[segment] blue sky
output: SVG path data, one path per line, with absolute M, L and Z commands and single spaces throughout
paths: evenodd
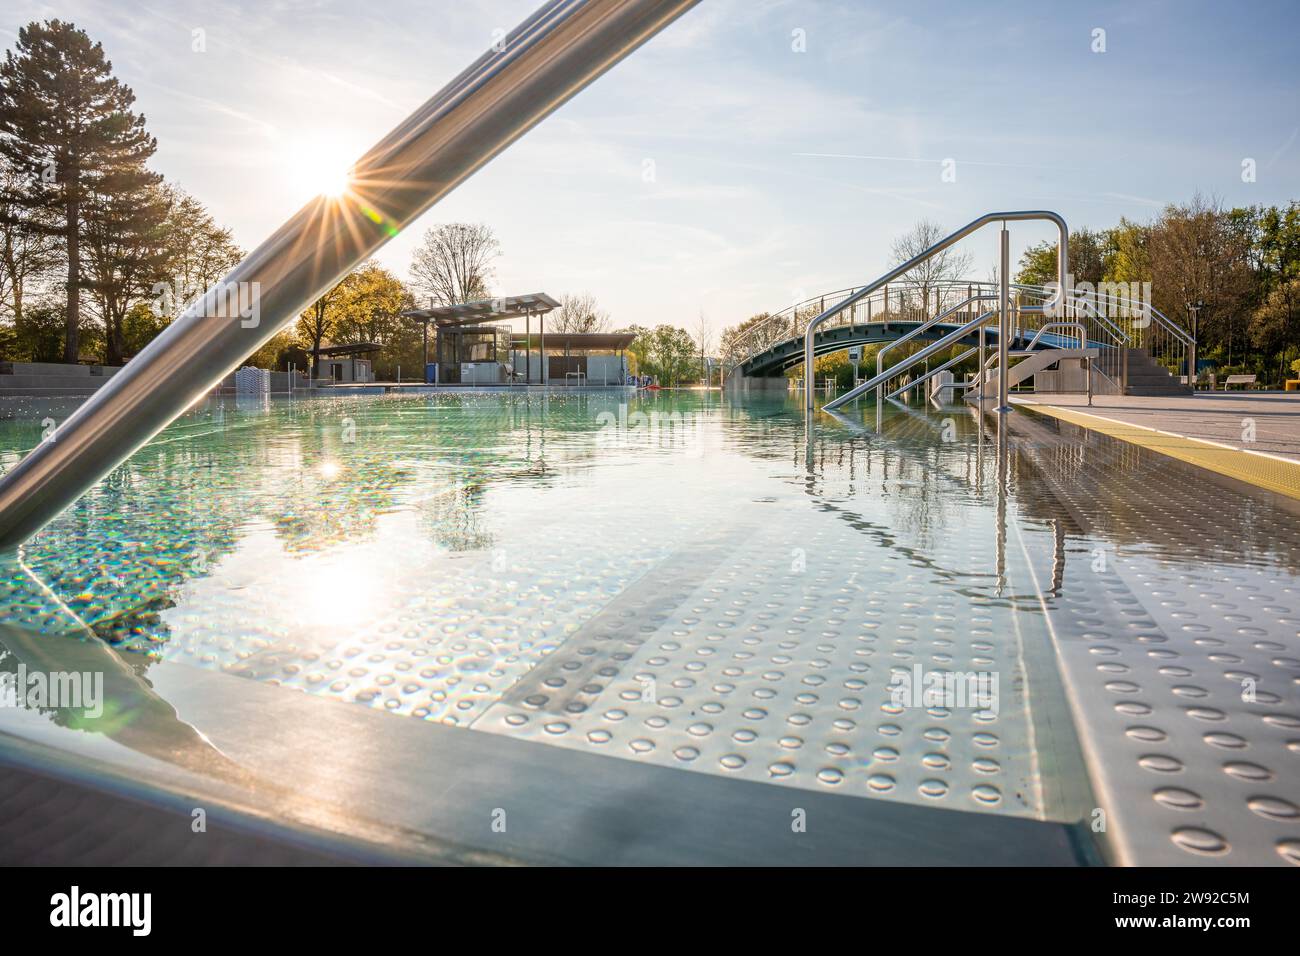
M 694 328 L 701 312 L 716 330 L 807 296 L 867 281 L 888 268 L 890 241 L 923 216 L 951 228 L 994 208 L 1046 207 L 1063 213 L 1072 227 L 1112 225 L 1122 215 L 1142 220 L 1199 190 L 1232 205 L 1300 199 L 1300 5 L 1290 2 L 955 3 L 806 0 L 703 0 L 700 5 L 509 149 L 385 248 L 379 258 L 405 278 L 417 238 L 432 222 L 486 221 L 501 238 L 496 293 L 591 291 L 620 325 L 668 322 Z M 541 0 L 282 0 L 278 2 L 11 0 L 0 22 L 0 40 L 10 47 L 22 22 L 54 16 L 71 20 L 102 41 L 118 75 L 132 87 L 160 145 L 153 166 L 194 194 L 251 250 L 313 194 L 324 171 L 342 169 L 530 11 Z M 971 242 L 977 278 L 991 273 L 997 235 L 992 230 Z M 1050 234 L 1046 226 L 1026 225 L 1013 232 L 1014 252 Z M 206 53 L 191 50 L 192 29 L 206 31 Z M 1256 182 L 1241 181 L 1245 158 L 1256 160 Z M 943 160 L 955 159 L 956 181 L 942 181 Z M 1105 53 L 1093 52 L 1095 29 L 1105 30 Z

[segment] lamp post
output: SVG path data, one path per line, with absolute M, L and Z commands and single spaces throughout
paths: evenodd
M 1194 302 L 1185 303 L 1190 318 L 1192 341 L 1189 356 L 1188 379 L 1191 390 L 1195 393 L 1198 379 L 1197 371 L 1198 333 L 1198 318 L 1200 309 L 1204 307 L 1204 303 L 1201 299 Z

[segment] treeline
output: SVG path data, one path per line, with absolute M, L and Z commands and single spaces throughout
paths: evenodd
M 1122 218 L 1115 227 L 1100 230 L 1078 229 L 1069 236 L 1069 268 L 1075 283 L 1149 283 L 1151 305 L 1189 330 L 1195 317 L 1199 357 L 1217 365 L 1219 374 L 1255 373 L 1262 383 L 1279 386 L 1300 358 L 1300 204 L 1224 208 L 1219 201 L 1198 196 L 1187 204 L 1170 204 L 1153 222 L 1139 223 Z M 1045 242 L 1027 250 L 1021 261 L 1017 281 L 1039 284 L 1056 279 L 1056 243 Z

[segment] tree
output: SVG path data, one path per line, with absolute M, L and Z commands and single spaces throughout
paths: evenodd
M 164 224 L 168 206 L 168 195 L 154 185 L 120 187 L 111 175 L 98 182 L 86 194 L 86 284 L 95 298 L 105 337 L 105 365 L 120 366 L 128 354 L 125 338 L 125 319 L 133 304 L 152 289 L 159 276 L 165 274 L 171 256 Z
M 1106 281 L 1127 283 L 1151 281 L 1150 248 L 1151 226 L 1135 223 L 1121 216 L 1120 223 L 1109 231 L 1111 252 L 1105 277 Z
M 417 368 L 419 364 L 413 350 L 418 340 L 414 324 L 401 318 L 400 312 L 413 306 L 413 299 L 403 283 L 374 260 L 369 260 L 348 274 L 300 315 L 296 327 L 297 336 L 312 355 L 312 376 L 317 376 L 319 358 L 317 353 L 325 339 L 345 343 L 373 342 L 383 346 L 390 364 L 399 364 L 403 356 L 410 355 L 410 368 Z M 286 349 L 281 343 L 274 355 Z
M 412 280 L 416 290 L 438 305 L 450 305 L 490 298 L 489 283 L 492 276 L 492 261 L 499 252 L 499 243 L 489 227 L 481 224 L 449 223 L 430 228 L 415 251 L 411 269 Z
M 385 368 L 387 377 L 395 377 L 397 367 L 406 362 L 411 374 L 419 374 L 420 357 L 417 351 L 420 340 L 417 324 L 401 317 L 400 312 L 415 306 L 410 292 L 400 280 L 375 260 L 364 262 L 341 282 L 340 294 L 333 306 L 335 317 L 333 335 L 340 343 L 373 342 L 383 347 L 376 359 L 376 372 L 381 367 Z
M 698 318 L 695 330 L 695 341 L 698 348 L 700 374 L 704 385 L 708 386 L 708 375 L 707 354 L 712 344 L 712 330 L 702 310 Z
M 1265 294 L 1277 284 L 1300 277 L 1300 201 L 1293 200 L 1283 209 L 1272 207 L 1255 211 L 1256 229 L 1254 233 L 1258 250 L 1258 267 L 1261 273 Z M 1232 214 L 1240 214 L 1237 209 Z
M 315 302 L 301 313 L 297 321 L 295 329 L 305 346 L 309 347 L 312 362 L 311 377 L 316 379 L 319 374 L 319 350 L 324 340 L 332 335 L 337 321 L 336 303 L 342 298 L 342 287 L 345 279 L 320 296 Z
M 673 388 L 690 377 L 695 358 L 695 343 L 687 332 L 679 327 L 663 324 L 651 330 L 638 326 L 633 326 L 626 330 L 637 335 L 629 348 L 636 360 L 638 373 L 655 376 L 661 385 Z
M 15 322 L 12 346 L 13 358 L 17 360 L 39 362 L 57 362 L 61 356 L 63 333 L 63 314 L 61 309 L 47 305 L 37 305 L 23 310 L 22 318 Z
M 154 290 L 161 294 L 158 307 L 169 320 L 177 318 L 189 304 L 232 270 L 244 257 L 244 251 L 235 243 L 230 229 L 219 225 L 201 201 L 174 184 L 165 184 L 160 188 L 166 200 L 167 210 L 163 225 L 168 253 L 166 274 L 158 277 L 168 288 Z
M 1275 285 L 1265 300 L 1251 315 L 1250 331 L 1253 342 L 1268 355 L 1277 357 L 1279 372 L 1284 371 L 1288 359 L 1300 346 L 1300 278 L 1292 278 Z
M 792 323 L 788 321 L 778 321 L 772 313 L 764 312 L 753 315 L 736 326 L 724 329 L 720 340 L 719 349 L 724 362 L 728 367 L 769 346 L 794 335 Z
M 56 19 L 41 23 L 33 22 L 20 29 L 16 52 L 9 50 L 0 69 L 0 152 L 26 180 L 15 199 L 26 208 L 56 211 L 61 218 L 67 265 L 64 362 L 76 362 L 79 356 L 80 296 L 82 285 L 80 244 L 86 211 L 83 205 L 90 190 L 131 193 L 160 179 L 144 167 L 156 148 L 156 142 L 145 130 L 145 119 L 131 111 L 135 94 L 114 77 L 101 45 L 73 25 Z
M 1105 280 L 1113 253 L 1112 236 L 1109 231 L 1094 231 L 1084 227 L 1073 232 L 1069 237 L 1068 271 L 1074 282 L 1090 282 L 1095 287 Z M 1022 256 L 1016 282 L 1034 285 L 1046 285 L 1058 280 L 1057 258 L 1058 242 L 1043 241 L 1028 248 Z
M 58 265 L 59 251 L 53 218 L 44 209 L 27 207 L 16 198 L 24 186 L 22 178 L 10 163 L 0 155 L 0 316 L 6 317 L 16 326 L 23 322 L 24 305 L 34 284 L 39 283 L 55 271 Z
M 947 282 L 965 278 L 972 261 L 969 253 L 960 253 L 950 247 L 926 260 L 900 277 L 905 288 L 911 288 L 914 295 L 919 297 L 921 309 L 928 315 L 931 311 L 931 294 L 934 293 L 934 302 L 937 310 L 941 286 Z M 890 250 L 895 266 L 909 261 L 948 235 L 939 224 L 927 219 L 919 221 L 906 233 L 894 240 Z
M 547 317 L 551 326 L 557 333 L 592 333 L 604 331 L 608 325 L 609 313 L 599 308 L 594 297 L 588 293 L 568 294 L 561 297 L 561 306 Z
M 1218 201 L 1198 195 L 1185 205 L 1169 205 L 1152 227 L 1147 245 L 1153 303 L 1163 314 L 1180 322 L 1186 315 L 1186 303 L 1198 301 L 1204 303 L 1199 313 L 1198 331 L 1204 350 L 1224 346 L 1231 365 L 1234 346 L 1245 344 L 1242 327 L 1254 296 L 1254 279 L 1249 266 L 1248 250 L 1239 231 L 1231 228 L 1229 219 Z

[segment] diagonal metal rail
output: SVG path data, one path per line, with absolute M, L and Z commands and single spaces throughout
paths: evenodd
M 338 280 L 529 129 L 699 1 L 695 0 L 550 0 L 410 116 L 354 164 L 350 190 L 339 198 L 319 198 L 308 204 L 193 305 L 0 481 L 0 549 L 16 548 L 200 398 Z
M 860 383 L 849 391 L 824 405 L 823 410 L 832 411 L 870 391 L 875 389 L 914 365 L 942 352 L 978 330 L 998 316 L 998 311 L 991 311 L 978 316 L 897 364 Z

